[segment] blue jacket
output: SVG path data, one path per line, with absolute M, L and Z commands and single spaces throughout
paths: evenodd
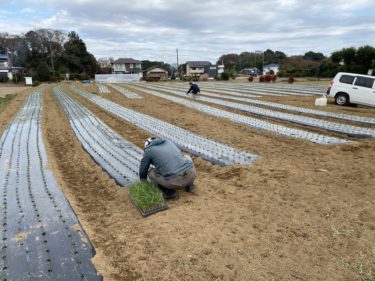
M 140 179 L 143 180 L 147 179 L 148 170 L 151 164 L 154 165 L 155 169 L 166 179 L 170 179 L 175 177 L 182 172 L 192 167 L 193 167 L 193 162 L 184 157 L 179 149 L 172 141 L 160 139 L 155 139 L 157 140 L 152 141 L 150 145 L 145 148 L 143 157 L 140 164 L 139 173 Z
M 198 85 L 193 83 L 193 85 L 192 83 L 187 93 L 190 93 L 192 91 L 196 93 L 201 91 L 200 90 L 200 89 Z

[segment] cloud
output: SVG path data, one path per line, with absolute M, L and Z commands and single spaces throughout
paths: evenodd
M 222 54 L 271 49 L 283 51 L 289 55 L 302 54 L 311 50 L 324 53 L 328 56 L 332 51 L 351 46 L 360 46 L 366 44 L 375 45 L 373 13 L 375 14 L 373 0 L 344 1 L 332 0 L 299 1 L 295 0 L 265 0 L 261 1 L 231 0 L 200 1 L 196 0 L 145 0 L 141 1 L 119 0 L 106 1 L 92 0 L 42 0 L 8 1 L 0 0 L 2 8 L 0 15 L 0 24 L 7 27 L 7 32 L 12 33 L 25 32 L 34 28 L 51 28 L 68 31 L 75 30 L 85 42 L 90 52 L 99 57 L 132 57 L 136 59 L 162 60 L 171 63 L 176 62 L 176 48 L 179 48 L 180 62 L 191 60 L 208 60 L 214 63 Z
M 35 13 L 35 10 L 29 7 L 25 7 L 27 8 L 24 8 L 19 12 L 24 13 Z

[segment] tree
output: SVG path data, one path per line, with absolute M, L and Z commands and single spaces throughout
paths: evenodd
M 236 69 L 237 71 L 241 71 L 244 68 L 248 67 L 253 66 L 255 61 L 254 56 L 255 55 L 254 53 L 246 52 L 242 52 L 238 57 L 236 61 Z
M 235 67 L 233 66 L 232 68 L 228 70 L 228 74 L 230 78 L 235 79 L 237 76 L 237 72 Z
M 221 79 L 224 80 L 229 80 L 230 76 L 229 76 L 228 72 L 224 71 L 221 75 Z
M 231 68 L 236 66 L 237 60 L 239 56 L 236 54 L 225 54 L 227 55 L 223 55 L 219 58 L 218 62 L 220 65 L 222 61 L 223 62 L 225 67 L 225 71 L 226 70 L 232 69 Z
M 53 74 L 57 68 L 58 69 L 62 63 L 60 59 L 63 51 L 63 47 L 62 45 L 66 38 L 66 35 L 62 31 L 49 29 L 38 29 L 36 30 L 28 31 L 23 37 L 18 47 L 17 52 L 17 61 L 19 65 L 30 69 L 34 69 L 43 61 L 49 64 L 52 70 Z
M 286 76 L 293 75 L 294 77 L 298 77 L 315 76 L 319 68 L 319 62 L 306 60 L 301 56 L 292 56 L 287 59 L 283 63 L 280 68 L 279 76 Z
M 341 52 L 342 58 L 343 59 L 345 64 L 347 65 L 351 65 L 355 60 L 356 54 L 356 49 L 353 47 L 349 48 L 343 48 Z
M 283 61 L 283 60 L 287 58 L 287 55 L 284 53 L 280 51 L 276 51 L 274 56 L 275 62 L 279 63 Z
M 337 68 L 337 64 L 336 64 L 330 59 L 326 59 L 322 61 L 319 66 L 319 75 L 322 77 L 334 77 L 337 72 L 338 72 Z
M 255 67 L 260 70 L 263 66 L 263 62 L 264 64 L 275 63 L 280 63 L 287 58 L 286 54 L 280 51 L 274 51 L 267 49 L 264 53 L 260 52 L 243 52 L 239 55 L 235 54 L 229 54 L 223 55 L 218 59 L 217 63 L 220 64 L 224 61 L 225 69 L 226 71 L 230 71 L 234 66 L 236 71 L 238 72 L 247 67 Z
M 22 36 L 16 35 L 11 35 L 7 33 L 0 33 L 0 53 L 9 55 L 12 61 L 13 66 L 21 66 L 19 62 L 19 57 L 21 53 L 20 46 L 22 44 L 23 38 Z
M 333 52 L 331 55 L 331 61 L 335 64 L 336 70 L 334 74 L 340 71 L 346 72 L 350 72 L 363 74 L 367 74 L 368 70 L 374 68 L 375 60 L 375 48 L 369 45 L 365 45 L 357 49 L 353 47 L 347 48 L 343 48 L 342 50 Z
M 264 64 L 266 65 L 273 62 L 275 53 L 272 50 L 268 49 L 267 50 L 263 52 L 262 57 L 263 55 L 262 59 L 262 63 L 263 65 L 263 61 L 264 59 Z
M 0 33 L 0 54 L 3 54 L 7 52 L 6 45 L 6 39 L 8 35 L 7 33 Z
M 7 33 L 0 33 L 0 52 L 4 52 L 10 55 L 13 65 L 16 66 L 25 67 L 31 73 L 38 77 L 38 69 L 41 64 L 45 70 L 42 62 L 47 64 L 48 68 L 52 70 L 52 75 L 48 75 L 54 79 L 56 76 L 70 72 L 81 75 L 92 75 L 98 71 L 98 68 L 95 57 L 87 51 L 85 43 L 79 37 L 75 32 L 71 32 L 67 42 L 67 37 L 65 33 L 59 30 L 45 29 L 28 30 L 24 35 L 11 35 Z
M 85 75 L 85 74 L 93 76 L 99 68 L 95 58 L 92 54 L 87 51 L 86 46 L 82 39 L 78 35 L 76 32 L 72 31 L 68 34 L 68 39 L 64 45 L 64 51 L 62 56 L 62 60 L 72 73 Z
M 361 68 L 361 73 L 367 73 L 368 70 L 374 68 L 375 66 L 375 48 L 371 46 L 367 45 L 364 46 L 360 47 L 359 47 L 356 54 L 357 54 L 355 60 L 357 65 L 360 65 L 362 69 Z
M 186 71 L 186 69 L 187 63 L 183 63 L 185 64 L 180 64 L 178 67 L 178 72 L 180 77 L 184 75 Z
M 37 76 L 35 77 L 40 78 L 36 80 L 43 81 L 48 81 L 50 78 L 50 70 L 47 64 L 48 63 L 42 62 L 41 61 L 37 67 L 36 72 Z
M 286 54 L 280 51 L 275 51 L 275 52 L 269 49 L 267 49 L 264 53 L 264 64 L 277 63 L 281 64 L 283 60 L 287 58 Z
M 308 51 L 310 52 L 306 52 L 303 57 L 305 60 L 314 61 L 321 61 L 325 59 L 325 57 L 322 53 L 318 52 Z

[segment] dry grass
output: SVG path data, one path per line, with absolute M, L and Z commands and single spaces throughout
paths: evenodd
M 17 94 L 22 92 L 30 88 L 31 87 L 26 87 L 10 86 L 6 86 L 0 85 L 0 97 L 4 97 L 9 94 Z
M 16 95 L 15 94 L 11 95 L 13 94 L 9 94 L 3 97 L 0 96 L 0 112 L 3 111 L 3 110 L 7 105 Z

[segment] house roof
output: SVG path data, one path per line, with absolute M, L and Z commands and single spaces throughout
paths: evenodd
M 128 63 L 132 64 L 141 63 L 141 61 L 135 60 L 131 58 L 120 58 L 116 60 L 112 63 L 115 64 L 130 64 Z
M 208 61 L 188 61 L 187 64 L 188 65 L 191 67 L 200 67 L 211 66 L 212 64 Z
M 246 70 L 259 70 L 255 67 L 246 67 L 241 70 L 241 71 Z
M 276 63 L 270 63 L 272 64 L 264 65 L 265 69 L 267 66 L 268 68 L 273 67 L 279 67 L 280 65 Z
M 161 70 L 159 71 L 155 71 L 158 72 L 167 72 L 166 70 L 158 66 L 153 66 L 145 70 L 144 71 L 148 72 L 154 70 Z
M 0 72 L 18 72 L 25 69 L 24 67 L 0 67 Z

